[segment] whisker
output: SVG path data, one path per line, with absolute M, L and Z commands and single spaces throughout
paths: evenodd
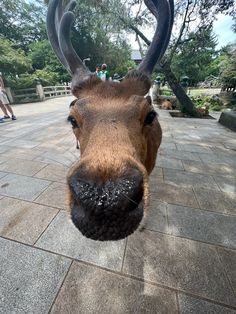
M 139 204 L 130 198 L 126 195 L 122 193 L 121 194 L 122 196 L 126 198 L 130 201 L 134 203 L 134 204 L 138 206 Z

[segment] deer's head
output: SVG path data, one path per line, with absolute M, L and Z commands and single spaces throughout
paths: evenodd
M 145 0 L 146 5 L 158 20 L 158 26 L 153 40 L 145 57 L 137 69 L 129 72 L 121 83 L 105 82 L 89 71 L 75 52 L 70 41 L 70 29 L 75 17 L 72 11 L 75 5 L 75 1 L 71 1 L 63 9 L 62 0 L 51 0 L 49 4 L 47 20 L 48 37 L 55 52 L 61 62 L 72 75 L 72 93 L 76 98 L 70 106 L 70 111 L 68 117 L 75 135 L 80 144 L 81 157 L 68 173 L 68 182 L 72 222 L 87 237 L 98 240 L 116 240 L 126 237 L 137 229 L 147 207 L 148 193 L 148 176 L 154 167 L 158 148 L 161 142 L 162 132 L 149 96 L 145 97 L 151 85 L 149 77 L 156 63 L 163 55 L 168 44 L 172 27 L 173 11 L 173 0 L 168 0 L 163 1 Z

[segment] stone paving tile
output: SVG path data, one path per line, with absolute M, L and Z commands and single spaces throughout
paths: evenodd
M 0 179 L 0 193 L 1 195 L 13 197 L 25 200 L 33 201 L 45 188 L 49 186 L 50 182 L 45 180 L 42 180 L 37 178 L 33 178 L 15 174 L 9 174 L 4 177 Z
M 1 154 L 7 152 L 10 148 L 11 147 L 7 146 L 1 144 L 0 147 L 0 152 Z
M 56 207 L 60 209 L 65 209 L 65 211 L 68 207 L 67 202 L 67 185 L 62 183 L 54 182 L 37 198 L 36 197 L 35 202 L 48 206 Z
M 152 172 L 150 177 L 154 178 L 157 177 L 163 177 L 163 169 L 159 167 L 155 166 Z
M 5 154 L 3 155 L 4 154 L 0 154 L 0 164 L 8 160 L 5 156 Z
M 204 163 L 205 162 L 218 163 L 222 164 L 222 163 L 230 165 L 235 167 L 236 165 L 236 158 L 231 158 L 233 157 L 226 154 L 203 154 L 199 153 L 198 155 Z
M 7 198 L 6 197 L 0 200 L 0 235 L 8 238 L 13 239 L 29 244 L 34 244 L 34 243 L 50 222 L 55 216 L 59 210 L 36 204 L 15 199 Z
M 0 171 L 0 178 L 2 178 L 8 174 L 8 173 Z
M 220 190 L 219 189 L 217 185 L 211 176 L 207 175 L 198 174 L 194 174 L 184 171 L 179 171 L 174 169 L 170 169 L 166 168 L 165 170 L 164 168 L 164 180 L 165 182 L 176 186 L 189 187 L 203 187 L 207 189 L 218 190 Z
M 36 157 L 43 153 L 38 147 L 30 148 L 11 147 L 10 147 L 8 151 L 4 153 L 4 156 L 8 158 L 18 158 L 22 159 L 31 160 Z
M 232 158 L 236 158 L 236 150 L 234 150 L 229 148 L 221 147 L 214 147 L 213 146 L 212 151 L 218 155 L 219 153 L 219 155 L 224 154 L 230 156 L 232 156 Z
M 235 314 L 236 310 L 232 309 L 219 305 L 203 300 L 199 299 L 180 293 L 178 296 L 180 312 L 180 314 L 208 314 L 206 313 L 213 314 Z
M 169 225 L 169 231 L 172 235 L 186 237 L 194 240 L 198 240 L 211 243 L 217 245 L 217 244 L 231 248 L 236 249 L 236 217 L 228 216 L 215 213 L 192 208 L 174 205 L 168 205 L 167 209 Z
M 150 192 L 152 192 L 156 193 L 161 185 L 164 183 L 163 177 L 161 176 L 156 176 L 152 174 L 151 175 L 149 178 L 149 186 Z
M 196 153 L 213 153 L 209 147 L 197 145 L 189 144 L 178 144 L 176 145 L 178 150 L 183 151 L 191 152 Z
M 0 313 L 26 313 L 43 314 L 48 312 L 57 293 L 68 270 L 71 262 L 68 258 L 63 257 L 49 253 L 8 240 L 0 238 L 0 272 L 1 276 L 0 295 Z
M 42 162 L 44 163 L 58 165 L 62 165 L 61 163 L 50 158 L 46 157 L 45 157 L 41 155 L 42 156 L 34 157 L 35 162 L 36 161 Z
M 169 168 L 173 169 L 184 170 L 184 168 L 181 160 L 176 159 L 167 157 L 168 156 L 158 156 L 157 161 L 157 166 L 164 168 Z
M 195 153 L 188 152 L 169 149 L 162 149 L 159 154 L 163 156 L 168 156 L 166 157 L 178 159 L 185 160 L 201 161 L 200 157 Z
M 45 179 L 62 183 L 66 183 L 66 179 L 69 168 L 65 166 L 61 165 L 56 165 L 50 164 L 36 174 L 35 177 L 43 179 Z
M 176 148 L 176 147 L 175 143 L 171 142 L 163 142 L 163 140 L 160 146 L 160 150 L 164 149 L 168 149 L 175 150 Z
M 213 211 L 230 214 L 236 214 L 236 196 L 231 194 L 228 194 L 211 190 L 194 188 L 195 194 L 199 203 L 201 208 Z
M 236 150 L 236 141 L 231 142 L 230 140 L 226 140 L 224 144 L 225 147 L 231 149 Z
M 159 231 L 163 232 L 168 233 L 168 225 L 166 207 L 167 207 L 166 203 L 162 203 L 157 201 L 156 200 L 151 198 L 146 220 L 145 219 L 145 223 L 144 227 L 147 229 L 155 231 Z
M 30 161 L 31 160 L 14 159 L 12 158 L 4 163 L 0 164 L 0 170 L 14 173 L 22 175 L 31 176 L 32 176 L 46 166 L 46 164 L 40 162 Z
M 120 271 L 121 269 L 123 257 L 125 246 L 125 240 L 117 241 L 110 241 L 106 242 L 96 241 L 88 239 L 81 234 L 74 226 L 70 220 L 68 215 L 64 212 L 60 212 L 47 229 L 39 240 L 37 241 L 36 246 L 52 251 L 56 253 L 61 254 L 80 260 L 85 261 L 101 266 L 115 270 Z
M 225 269 L 231 284 L 234 290 L 236 297 L 236 251 L 229 250 L 221 248 L 217 248 L 220 258 Z
M 222 191 L 226 193 L 234 193 L 232 194 L 236 195 L 236 178 L 232 178 L 220 176 L 214 176 L 214 178 L 217 183 Z M 236 172 L 236 169 L 235 170 Z
M 236 168 L 226 164 L 206 163 L 194 161 L 189 161 L 185 160 L 187 161 L 182 161 L 184 166 L 185 170 L 190 172 L 215 175 L 220 175 L 232 177 L 236 177 Z
M 178 314 L 175 293 L 166 289 L 156 287 L 150 284 L 127 278 L 93 267 L 77 263 L 73 263 L 60 292 L 52 309 L 51 314 L 77 313 L 84 314 L 95 314 L 99 313 L 108 314 L 114 313 L 115 314 L 133 313 L 137 314 L 152 313 L 169 313 Z
M 151 197 L 156 200 L 173 204 L 176 204 L 198 208 L 199 206 L 194 194 L 192 188 L 186 188 L 175 186 L 170 184 L 162 183 L 157 186 L 157 192 L 155 191 L 151 191 Z
M 70 166 L 77 160 L 78 160 L 73 154 L 69 152 L 63 153 L 58 153 L 46 152 L 40 156 L 35 158 L 36 161 L 42 161 L 48 163 L 61 164 L 65 166 Z
M 40 144 L 40 142 L 33 141 L 20 139 L 18 138 L 14 139 L 7 142 L 7 145 L 19 148 L 27 148 L 25 149 L 33 148 Z M 17 134 L 17 135 L 19 138 L 20 134 Z
M 213 246 L 186 239 L 183 239 L 146 230 L 142 232 L 137 232 L 128 238 L 128 242 L 126 252 L 124 266 L 124 272 L 144 279 L 193 293 L 203 297 L 230 305 L 236 306 L 236 299 L 234 295 L 218 256 Z

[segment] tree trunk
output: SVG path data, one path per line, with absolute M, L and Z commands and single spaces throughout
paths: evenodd
M 199 116 L 199 115 L 191 100 L 187 95 L 182 87 L 178 82 L 177 79 L 171 69 L 169 64 L 166 63 L 160 66 L 161 70 L 165 76 L 166 79 L 170 87 L 180 103 L 182 112 L 183 112 L 191 116 L 195 116 L 195 117 Z

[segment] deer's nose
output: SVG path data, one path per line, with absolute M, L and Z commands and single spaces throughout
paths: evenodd
M 125 237 L 136 229 L 143 215 L 142 209 L 138 208 L 143 196 L 143 176 L 137 169 L 129 169 L 126 175 L 119 178 L 107 180 L 108 181 L 102 183 L 97 180 L 92 181 L 79 173 L 70 178 L 68 182 L 74 198 L 74 205 L 72 209 L 72 220 L 81 232 L 88 237 L 101 240 L 114 240 Z
M 140 172 L 135 169 L 129 169 L 128 175 L 119 178 L 107 180 L 107 181 L 102 183 L 97 180 L 93 181 L 88 177 L 82 176 L 78 173 L 69 180 L 69 184 L 76 202 L 85 209 L 86 213 L 94 216 L 115 214 L 115 212 L 119 211 L 121 212 L 130 211 L 138 206 L 143 196 L 143 178 Z

